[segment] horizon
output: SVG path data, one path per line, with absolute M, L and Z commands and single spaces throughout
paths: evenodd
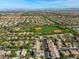
M 47 9 L 56 9 L 69 8 L 79 8 L 79 0 L 14 0 L 16 1 L 10 0 L 1 0 L 0 3 L 0 10 L 9 9 L 13 10 L 16 9 L 21 9 L 30 10 L 34 10 Z

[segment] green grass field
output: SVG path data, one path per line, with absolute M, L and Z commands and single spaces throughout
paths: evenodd
M 52 34 L 56 34 L 56 33 L 52 31 L 57 30 L 62 30 L 61 34 L 62 33 L 74 33 L 72 34 L 76 33 L 74 30 L 67 28 L 56 26 L 43 26 L 39 28 L 41 28 L 41 29 L 37 31 L 34 30 L 34 33 L 37 34 L 42 34 L 40 35 L 46 34 L 44 35 Z

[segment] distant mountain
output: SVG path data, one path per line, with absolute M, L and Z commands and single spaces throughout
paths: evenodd
M 6 9 L 0 10 L 0 13 L 11 13 L 9 12 L 13 13 L 24 12 L 78 12 L 79 14 L 79 8 L 64 8 L 60 9 L 62 8 L 58 9 L 60 8 L 56 9 L 54 9 L 48 8 L 50 9 L 41 9 L 33 10 L 35 9 L 30 10 L 22 9 Z

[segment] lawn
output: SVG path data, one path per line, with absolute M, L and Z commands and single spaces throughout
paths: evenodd
M 74 30 L 68 28 L 60 27 L 59 26 L 42 26 L 42 27 L 40 27 L 41 29 L 38 30 L 34 30 L 34 31 L 36 35 L 38 34 L 39 35 L 40 34 L 41 35 L 45 34 L 46 35 L 47 34 L 48 35 L 48 34 L 55 34 L 54 30 L 61 30 L 62 32 L 61 33 L 77 33 Z M 38 28 L 39 28 L 39 27 Z
M 43 26 L 42 29 L 43 32 L 47 32 L 52 31 L 60 28 L 56 27 L 57 26 Z
M 49 34 L 53 33 L 54 30 L 57 30 L 61 28 L 54 26 L 42 26 L 40 30 L 35 30 L 35 33 L 38 34 L 46 34 L 44 35 Z

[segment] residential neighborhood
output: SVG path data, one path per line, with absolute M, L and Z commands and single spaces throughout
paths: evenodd
M 7 13 L 9 14 L 4 13 L 2 14 L 1 12 L 0 21 L 0 59 L 79 59 L 79 29 L 78 31 L 79 25 L 79 17 L 75 16 L 75 19 L 74 17 L 69 15 L 68 16 L 62 15 L 64 16 L 57 15 L 52 14 L 51 16 L 45 15 L 32 15 L 28 16 L 21 13 Z

